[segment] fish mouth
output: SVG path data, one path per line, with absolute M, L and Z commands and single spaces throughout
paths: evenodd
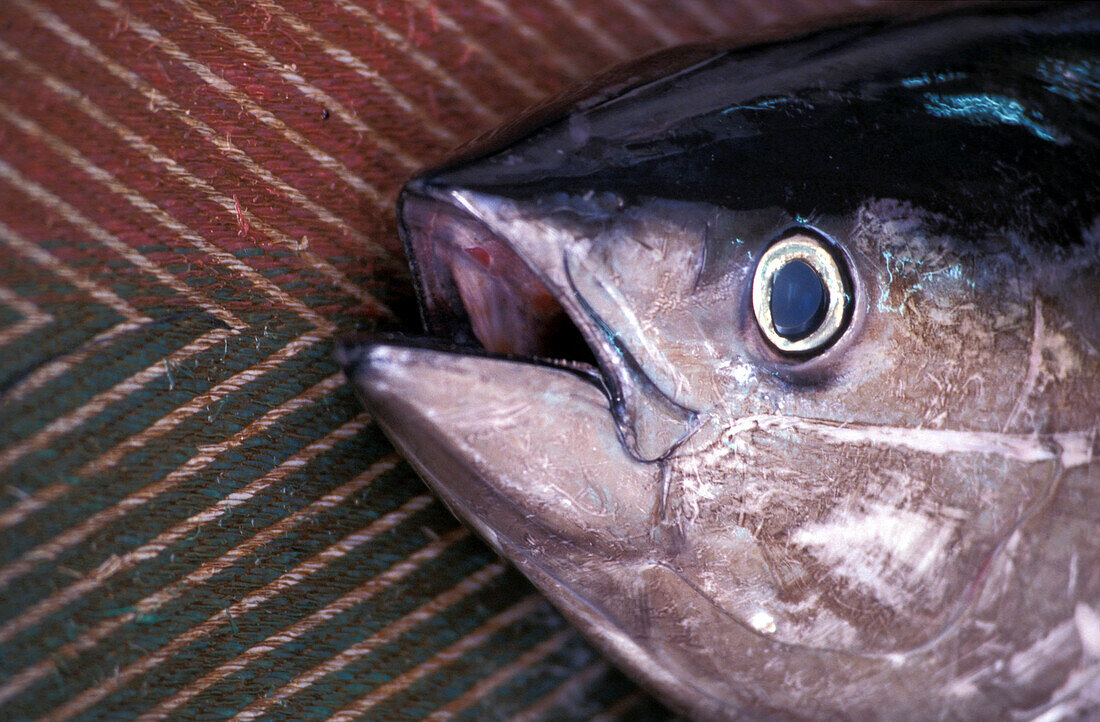
M 448 182 L 437 173 L 414 178 L 404 188 L 398 202 L 399 229 L 412 268 L 426 332 L 423 336 L 392 335 L 345 339 L 335 352 L 366 408 L 435 492 L 489 540 L 515 538 L 536 524 L 546 530 L 547 537 L 584 546 L 598 526 L 612 542 L 646 533 L 652 516 L 657 470 L 653 461 L 669 453 L 690 429 L 683 421 L 691 416 L 660 394 L 589 310 L 564 273 L 564 250 L 548 238 L 519 237 L 501 228 L 500 213 L 509 200 Z M 622 479 L 634 479 L 632 496 L 623 497 Z
M 477 186 L 450 182 L 446 171 L 416 177 L 405 186 L 398 200 L 399 231 L 409 257 L 428 340 L 417 341 L 451 352 L 498 356 L 514 361 L 572 371 L 596 384 L 605 394 L 624 449 L 637 460 L 653 461 L 666 456 L 695 429 L 696 412 L 681 406 L 655 386 L 606 321 L 598 316 L 575 284 L 568 258 L 572 242 L 551 219 L 544 221 L 547 211 L 541 200 L 519 200 L 477 190 Z M 570 204 L 584 202 L 557 197 L 549 214 L 577 212 Z
M 446 190 L 435 189 L 419 178 L 409 183 L 400 196 L 398 206 L 399 228 L 416 281 L 424 324 L 430 336 L 458 347 L 469 347 L 512 358 L 595 372 L 598 365 L 594 353 L 562 305 L 560 299 L 502 236 L 492 230 L 485 222 L 455 204 Z
M 658 466 L 637 453 L 635 422 L 647 399 L 646 380 L 624 363 L 622 350 L 599 336 L 599 321 L 588 316 L 573 289 L 518 241 L 490 223 L 497 196 L 477 197 L 465 189 L 421 177 L 408 182 L 398 202 L 399 229 L 409 257 L 427 333 L 422 336 L 388 335 L 346 339 L 337 345 L 336 356 L 374 420 L 443 502 L 496 549 L 532 576 L 564 585 L 571 565 L 584 558 L 613 556 L 624 558 L 636 553 L 631 541 L 648 534 L 659 487 Z

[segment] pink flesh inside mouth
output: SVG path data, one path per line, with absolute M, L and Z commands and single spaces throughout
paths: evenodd
M 401 219 L 408 249 L 417 268 L 428 330 L 431 334 L 453 336 L 455 329 L 467 323 L 482 346 L 491 353 L 579 361 L 595 365 L 592 353 L 554 295 L 507 243 L 474 217 L 446 202 L 407 192 L 402 199 Z

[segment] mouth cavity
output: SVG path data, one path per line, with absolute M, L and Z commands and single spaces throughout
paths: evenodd
M 436 199 L 415 180 L 402 194 L 399 203 L 399 226 L 416 280 L 428 333 L 459 345 L 480 346 L 490 353 L 541 360 L 572 367 L 596 367 L 594 354 L 551 291 L 540 280 L 506 242 L 475 217 L 444 200 Z

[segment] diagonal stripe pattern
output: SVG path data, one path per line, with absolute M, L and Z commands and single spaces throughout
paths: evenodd
M 762 3 L 757 0 L 419 0 L 397 3 L 380 0 L 168 0 L 8 0 L 0 9 L 0 413 L 0 719 L 324 718 L 555 719 L 574 714 L 613 719 L 668 719 L 670 715 L 599 658 L 529 586 L 456 522 L 398 457 L 358 404 L 330 357 L 333 337 L 367 328 L 414 331 L 419 327 L 391 206 L 407 175 L 521 110 L 610 64 L 671 44 L 865 8 L 876 0 Z

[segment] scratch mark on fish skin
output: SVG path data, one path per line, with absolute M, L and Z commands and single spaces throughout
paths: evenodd
M 922 513 L 896 509 L 889 505 L 874 505 L 864 513 L 842 512 L 822 522 L 805 525 L 794 532 L 790 540 L 797 544 L 812 548 L 816 556 L 829 562 L 836 573 L 872 594 L 887 608 L 898 607 L 910 602 L 919 594 L 926 597 L 943 593 L 937 573 L 937 563 L 947 556 L 947 549 L 959 522 L 949 518 L 936 518 Z M 899 579 L 896 573 L 897 568 L 905 568 L 909 573 Z
M 1083 602 L 1078 602 L 1075 607 L 1074 620 L 1081 642 L 1085 654 L 1094 658 L 1100 658 L 1100 616 L 1095 609 Z
M 1076 551 L 1074 551 L 1071 557 L 1067 582 L 1067 596 L 1071 598 L 1075 597 L 1075 592 L 1077 584 L 1078 572 L 1078 555 Z
M 787 429 L 815 434 L 835 443 L 850 444 L 866 443 L 907 449 L 938 455 L 957 453 L 992 454 L 1025 463 L 1056 461 L 1065 469 L 1092 463 L 1096 429 L 1062 432 L 1047 435 L 1031 434 L 1010 434 L 1004 432 L 914 428 L 860 424 L 845 424 L 773 414 L 758 414 L 744 417 L 726 429 L 724 436 L 727 444 L 742 433 L 758 430 Z
M 1028 398 L 1034 390 L 1037 382 L 1042 360 L 1043 338 L 1045 329 L 1041 301 L 1036 296 L 1034 312 L 1034 329 L 1027 371 L 1018 397 L 1007 420 L 1002 428 L 1003 433 L 1012 427 L 1023 410 Z

